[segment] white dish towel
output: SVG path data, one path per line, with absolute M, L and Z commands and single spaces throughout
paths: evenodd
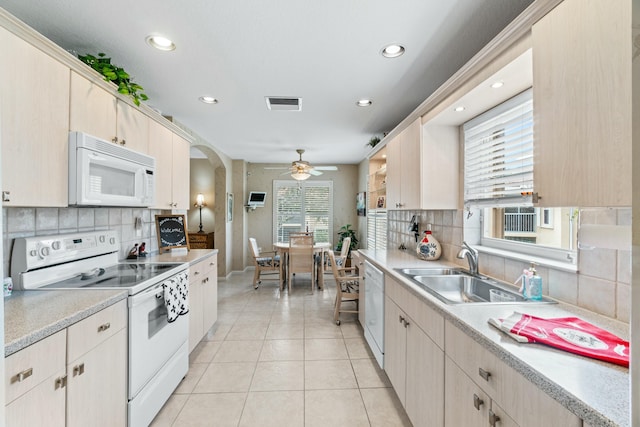
M 189 312 L 188 301 L 188 272 L 184 271 L 166 280 L 162 285 L 165 305 L 167 310 L 167 319 L 169 323 L 173 322 L 181 315 L 187 314 Z

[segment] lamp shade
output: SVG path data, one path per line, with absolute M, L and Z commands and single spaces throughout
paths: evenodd
M 308 179 L 311 175 L 309 173 L 303 172 L 297 171 L 299 172 L 292 173 L 291 176 L 296 180 L 300 181 Z
M 196 207 L 200 207 L 205 206 L 204 199 L 204 195 L 200 193 L 196 195 L 196 201 L 195 205 Z

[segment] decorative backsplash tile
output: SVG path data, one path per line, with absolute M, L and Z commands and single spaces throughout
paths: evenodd
M 543 278 L 544 294 L 567 303 L 577 305 L 606 316 L 629 322 L 631 267 L 631 250 L 595 249 L 578 249 L 578 274 L 541 266 L 536 269 Z M 409 252 L 415 250 L 416 244 L 414 236 L 409 227 L 412 216 L 415 215 L 420 225 L 421 234 L 430 223 L 432 232 L 442 245 L 442 259 L 466 267 L 466 261 L 457 259 L 456 255 L 461 248 L 461 241 L 478 242 L 480 238 L 479 216 L 462 210 L 435 210 L 393 211 L 388 211 L 388 249 L 398 248 L 403 243 Z M 480 272 L 511 284 L 528 264 L 498 256 L 481 253 L 479 261 Z M 580 210 L 580 223 L 585 224 L 630 226 L 632 221 L 631 208 L 592 208 Z
M 5 277 L 10 275 L 10 259 L 13 241 L 16 237 L 29 237 L 39 235 L 47 235 L 111 229 L 118 232 L 121 245 L 118 258 L 124 259 L 131 248 L 137 243 L 145 242 L 148 253 L 158 250 L 156 233 L 155 214 L 164 214 L 164 211 L 135 208 L 3 208 L 3 256 L 3 265 Z M 139 237 L 135 226 L 135 218 L 142 218 L 142 227 Z

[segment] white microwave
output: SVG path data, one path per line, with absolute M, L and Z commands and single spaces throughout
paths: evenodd
M 154 205 L 155 199 L 155 158 L 80 132 L 71 131 L 69 137 L 69 205 L 80 206 L 150 207 Z

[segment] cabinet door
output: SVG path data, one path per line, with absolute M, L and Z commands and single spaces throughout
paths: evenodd
M 406 354 L 406 392 L 405 405 L 406 411 L 411 421 L 414 426 L 425 426 L 440 427 L 444 425 L 444 352 L 414 323 L 412 319 L 408 318 L 406 328 L 407 333 L 406 340 L 407 345 Z
M 58 386 L 56 380 L 64 375 L 64 369 L 60 373 L 50 377 L 28 392 L 12 402 L 5 407 L 5 415 L 6 425 L 18 427 L 27 426 L 40 426 L 65 427 L 65 389 Z
M 118 99 L 117 104 L 117 119 L 116 117 L 118 142 L 125 147 L 145 154 L 149 153 L 149 118 L 144 114 L 135 108 Z
M 445 357 L 445 392 L 444 396 L 445 402 L 445 414 L 444 418 L 446 427 L 479 427 L 488 425 L 488 413 L 490 406 L 490 399 L 449 357 Z
M 401 157 L 401 186 L 400 190 L 401 198 L 399 207 L 402 209 L 421 209 L 420 200 L 422 179 L 421 176 L 421 119 L 418 118 L 402 132 L 400 153 Z
M 173 133 L 172 137 L 173 141 L 172 156 L 172 199 L 174 204 L 174 209 L 181 209 L 188 210 L 191 206 L 189 199 L 190 194 L 189 190 L 190 186 L 190 143 L 183 138 Z
M 401 145 L 401 135 L 398 135 L 388 143 L 386 147 L 387 153 L 386 186 L 386 205 L 382 208 L 394 209 L 398 209 L 402 201 L 401 196 L 401 184 L 403 173 L 402 168 Z
M 405 406 L 406 386 L 406 330 L 402 320 L 407 317 L 390 298 L 385 297 L 385 320 L 384 329 L 385 344 L 384 369 L 392 384 L 401 403 Z
M 156 162 L 156 191 L 155 204 L 154 208 L 159 209 L 173 209 L 172 205 L 173 201 L 172 197 L 172 159 L 173 133 L 167 128 L 153 120 L 149 120 L 149 154 L 155 158 Z
M 501 427 L 520 427 L 495 401 L 491 401 L 491 408 L 488 415 L 489 419 L 489 425 L 493 425 Z M 557 420 L 550 420 L 550 424 L 544 424 L 547 426 L 554 425 L 560 425 L 564 426 L 564 424 L 560 424 Z
M 116 100 L 115 96 L 83 77 L 72 71 L 71 74 L 69 130 L 74 131 L 80 131 L 107 141 L 113 141 L 117 134 L 116 129 Z
M 217 256 L 214 255 L 205 261 L 208 272 L 203 287 L 203 335 L 207 333 L 217 320 L 217 301 L 218 297 L 217 286 Z
M 631 1 L 604 2 L 597 0 L 565 0 L 532 27 L 533 53 L 533 95 L 535 116 L 534 185 L 541 199 L 539 206 L 631 206 L 631 139 L 631 78 Z
M 3 206 L 25 206 L 66 207 L 68 203 L 68 138 L 70 69 L 4 29 L 0 27 L 0 44 L 2 51 L 0 58 L 0 107 L 2 114 L 1 128 L 2 154 L 2 190 L 9 192 L 9 201 L 4 201 Z
M 119 425 L 126 425 L 127 412 L 127 330 L 126 327 L 115 334 L 87 353 L 67 365 L 67 427 L 100 426 L 108 427 Z

